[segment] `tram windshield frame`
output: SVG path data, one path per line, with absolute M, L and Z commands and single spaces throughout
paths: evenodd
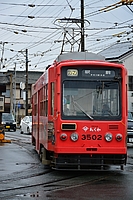
M 62 84 L 62 118 L 65 119 L 72 119 L 87 120 L 85 119 L 92 120 L 119 120 L 121 117 L 121 98 L 120 81 L 104 80 L 64 80 Z M 104 111 L 104 110 L 106 106 L 107 111 Z

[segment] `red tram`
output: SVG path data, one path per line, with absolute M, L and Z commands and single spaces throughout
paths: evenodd
M 77 170 L 85 170 L 97 168 L 103 168 L 110 165 L 119 165 L 123 170 L 123 166 L 126 165 L 127 155 L 127 144 L 126 140 L 127 134 L 127 71 L 122 64 L 106 62 L 102 56 L 96 54 L 84 52 L 75 52 L 60 55 L 51 66 L 47 67 L 46 71 L 42 75 L 33 86 L 32 91 L 32 113 L 33 117 L 32 138 L 32 143 L 40 156 L 40 158 L 44 164 L 50 165 L 53 169 L 62 170 L 66 169 Z

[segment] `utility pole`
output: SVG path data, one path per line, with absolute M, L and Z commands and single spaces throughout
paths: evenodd
M 27 117 L 28 113 L 28 49 L 26 49 L 26 105 L 25 114 Z
M 84 52 L 85 51 L 85 47 L 84 36 L 84 0 L 81 0 L 81 52 Z
M 13 104 L 14 106 L 13 97 L 13 74 L 11 72 L 10 77 L 10 113 L 13 113 Z
M 13 99 L 14 109 L 14 113 L 13 111 L 15 118 L 16 121 L 16 110 L 17 112 L 16 105 L 16 62 L 15 64 L 14 71 L 14 75 L 13 88 Z

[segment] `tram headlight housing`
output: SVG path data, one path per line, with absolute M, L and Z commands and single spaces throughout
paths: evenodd
M 108 142 L 112 141 L 113 137 L 111 133 L 106 133 L 105 136 L 105 140 Z
M 120 133 L 116 135 L 116 139 L 117 141 L 121 141 L 122 139 L 122 133 L 121 135 Z
M 72 133 L 70 137 L 73 142 L 74 140 L 74 142 L 78 140 L 79 137 L 77 133 L 75 132 L 76 133 Z
M 63 141 L 67 140 L 67 134 L 66 133 L 62 133 L 60 136 L 60 139 Z

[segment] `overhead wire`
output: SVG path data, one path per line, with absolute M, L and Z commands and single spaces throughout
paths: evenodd
M 73 12 L 74 8 L 72 8 L 72 7 L 68 1 L 69 0 L 66 0 L 71 11 L 71 12 L 69 16 L 70 18 Z M 53 50 L 53 48 L 55 44 L 54 44 L 50 47 L 49 51 L 51 51 L 52 48 Z M 37 66 L 39 64 L 42 58 L 41 56 L 40 59 L 38 61 Z M 59 36 L 57 40 L 61 39 L 59 38 L 63 35 L 61 33 L 61 36 L 60 36 Z M 61 10 L 61 12 L 62 12 L 62 11 Z
M 28 37 L 26 38 L 30 37 L 30 43 L 28 39 L 27 44 L 25 40 L 25 44 L 22 49 L 23 50 L 26 48 L 33 52 L 38 51 L 39 47 L 41 48 L 42 45 L 47 43 L 51 44 L 47 49 L 47 45 L 44 46 L 44 50 L 41 51 L 44 52 L 46 51 L 46 54 L 51 55 L 47 52 L 53 53 L 54 55 L 54 47 L 58 46 L 57 50 L 61 47 L 60 43 L 54 43 L 54 39 L 55 37 L 57 41 L 57 36 L 61 41 L 62 36 L 62 32 L 63 28 L 68 28 L 70 24 L 66 23 L 65 25 L 62 29 L 58 27 L 56 27 L 51 23 L 54 21 L 55 17 L 59 17 L 62 15 L 62 17 L 64 12 L 66 9 L 68 14 L 68 8 L 69 10 L 69 17 L 72 17 L 72 15 L 77 18 L 79 14 L 76 14 L 75 11 L 79 9 L 80 11 L 79 2 L 80 1 L 73 1 L 65 0 L 67 1 L 63 2 L 64 6 L 62 5 L 59 6 L 58 1 L 54 1 L 53 6 L 50 5 L 50 1 L 45 4 L 42 0 L 41 3 L 43 4 L 35 4 L 35 0 L 31 6 L 33 9 L 29 13 L 28 4 L 22 5 L 24 3 L 17 3 L 15 6 L 22 6 L 28 10 L 25 10 L 21 15 L 25 17 L 18 17 L 18 15 L 14 14 L 14 18 L 17 17 L 16 20 L 19 20 L 19 23 L 14 23 L 15 21 L 12 22 L 8 21 L 5 22 L 1 21 L 0 25 L 4 24 L 11 27 L 11 29 L 7 27 L 7 30 L 4 26 L 6 32 L 12 32 L 12 38 L 11 35 L 8 39 L 12 39 L 15 45 L 16 40 L 21 43 L 21 40 L 23 40 L 23 36 Z M 129 28 L 131 21 L 129 22 L 123 24 L 123 27 L 117 26 L 118 27 L 112 25 L 107 28 L 101 27 L 100 31 L 96 26 L 92 31 L 96 33 L 90 34 L 89 35 L 89 39 L 92 39 L 92 43 L 96 37 L 97 36 L 102 38 L 102 34 L 107 31 L 108 31 L 108 37 L 109 35 L 109 30 L 125 28 Z M 90 18 L 89 14 L 95 14 L 97 15 L 92 15 L 91 17 L 96 16 L 100 14 L 106 13 L 108 12 L 102 12 L 102 7 L 100 8 L 101 12 L 97 13 L 96 12 L 96 11 L 98 7 L 96 6 L 94 11 L 84 15 L 86 16 L 84 17 Z M 49 13 L 53 13 L 53 17 L 46 21 L 46 19 L 43 13 L 45 9 L 49 9 Z M 35 20 L 37 20 L 36 16 L 37 17 L 39 21 L 36 25 L 35 23 L 32 19 L 30 20 L 26 17 L 27 11 L 28 11 L 28 15 L 35 15 Z M 20 31 L 17 35 L 13 35 L 13 31 L 15 31 L 15 27 L 17 32 L 18 31 L 16 27 L 22 27 L 22 31 L 24 29 L 28 31 L 24 33 Z M 90 1 L 86 5 L 90 6 L 95 5 L 101 3 L 101 2 L 100 0 L 98 1 Z M 102 42 L 112 40 L 111 36 L 104 39 L 104 35 L 102 40 L 101 38 L 101 43 L 98 44 L 102 46 Z M 107 10 L 113 14 L 114 14 L 114 18 L 119 18 L 112 12 L 116 9 L 111 9 L 111 7 L 106 7 Z M 45 56 L 39 56 L 38 59 L 37 63 L 39 64 Z M 88 42 L 87 44 L 87 49 L 91 48 L 91 47 Z M 91 27 L 87 27 L 87 31 L 91 31 Z M 94 44 L 92 49 L 95 49 L 96 44 Z M 31 28 L 37 29 L 35 30 L 37 31 L 32 31 Z M 49 33 L 45 30 L 49 30 L 51 33 L 47 34 Z M 107 24 L 107 20 L 105 17 L 105 21 Z M 39 37 L 43 37 L 40 41 Z M 13 6 L 13 5 L 8 4 L 8 6 Z M 51 12 L 52 7 L 53 8 L 53 12 Z M 21 21 L 18 19 L 21 19 L 25 21 Z M 75 7 L 74 4 L 79 6 Z M 48 51 L 48 49 L 50 50 L 51 49 L 53 51 Z M 42 9 L 36 9 L 37 7 Z M 20 22 L 26 22 L 22 24 Z M 37 40 L 33 39 L 37 37 Z M 106 2 L 108 1 L 101 1 L 104 2 L 108 3 Z M 55 7 L 57 8 L 59 9 L 55 9 Z M 120 5 L 119 10 L 121 7 Z M 35 60 L 34 58 L 30 57 Z M 74 2 L 73 4 L 71 3 Z M 47 24 L 50 23 L 49 25 Z M 43 25 L 45 24 L 46 26 Z
M 103 31 L 99 31 L 92 34 L 92 37 L 94 37 L 94 35 L 99 35 L 97 34 L 102 33 L 111 29 L 117 29 L 116 26 L 112 26 L 114 27 L 105 28 Z M 108 12 L 111 11 L 111 6 L 113 5 L 114 6 L 117 4 L 115 3 L 108 6 L 109 7 L 106 6 L 102 7 L 104 8 L 99 10 L 102 11 L 107 10 Z M 98 45 L 94 43 L 93 46 L 94 47 L 96 45 Z M 122 2 L 117 2 L 119 4 Z M 118 17 L 114 15 L 117 19 Z M 90 47 L 90 43 L 88 47 L 89 48 Z M 91 15 L 87 15 L 85 16 L 89 16 Z M 117 23 L 117 26 L 119 29 L 118 25 Z M 125 20 L 124 25 L 126 22 Z M 115 9 L 115 7 L 112 8 Z M 91 35 L 88 36 L 91 37 Z M 112 36 L 111 40 L 113 38 Z M 129 29 L 129 24 L 128 27 Z M 121 24 L 123 24 L 122 22 Z M 112 12 L 111 13 L 112 15 Z M 100 14 L 100 13 L 99 12 L 99 14 Z M 114 14 L 114 13 L 113 12 L 113 14 Z M 119 25 L 120 25 L 120 24 L 119 23 Z M 104 37 L 104 36 L 103 35 L 103 37 Z
M 54 47 L 55 43 L 48 49 L 50 50 Z M 35 44 L 34 46 L 31 47 L 30 45 L 29 48 L 32 48 L 36 46 Z M 42 42 L 46 42 L 41 40 L 40 42 L 39 41 L 39 45 L 41 41 L 42 44 Z M 39 62 L 37 64 L 39 63 L 42 58 L 42 56 L 39 60 Z M 54 36 L 52 35 L 51 33 L 52 37 Z M 69 6 L 70 8 L 70 3 Z M 49 39 L 48 37 L 47 39 Z M 62 13 L 62 10 L 61 11 Z M 55 32 L 54 33 L 55 35 Z M 57 32 L 57 34 L 58 34 L 58 33 Z M 62 36 L 62 33 L 61 34 Z M 47 49 L 47 51 L 48 51 L 48 50 Z

